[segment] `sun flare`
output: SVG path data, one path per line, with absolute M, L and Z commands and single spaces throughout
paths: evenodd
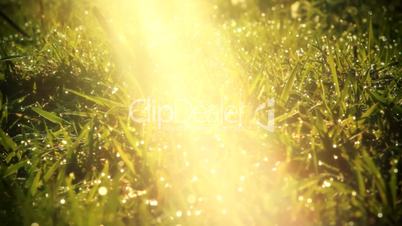
M 121 1 L 113 2 L 113 8 L 107 4 L 99 4 L 103 12 L 107 12 L 108 23 L 115 38 L 115 48 L 122 70 L 128 81 L 139 84 L 142 88 L 141 93 L 147 97 L 148 104 L 142 103 L 144 108 L 150 108 L 150 102 L 160 109 L 157 130 L 149 139 L 160 149 L 167 149 L 167 153 L 160 153 L 160 180 L 157 196 L 152 200 L 158 200 L 158 205 L 174 206 L 169 217 L 180 218 L 186 214 L 186 222 L 191 225 L 197 224 L 202 221 L 199 215 L 209 218 L 218 225 L 243 225 L 247 223 L 253 225 L 261 223 L 247 218 L 249 211 L 258 211 L 261 201 L 255 196 L 268 186 L 260 183 L 254 174 L 266 166 L 268 159 L 276 156 L 262 156 L 257 153 L 269 147 L 257 137 L 249 134 L 242 123 L 249 121 L 252 114 L 245 109 L 247 104 L 242 93 L 241 76 L 244 72 L 234 54 L 226 34 L 219 30 L 208 15 L 204 1 L 189 1 L 185 0 L 165 1 L 156 0 L 148 1 Z M 194 117 L 189 117 L 179 126 L 176 118 L 185 118 L 192 113 Z M 142 126 L 151 126 L 151 121 L 146 121 Z M 174 111 L 166 108 L 174 104 Z M 160 201 L 158 197 L 169 197 Z M 250 151 L 254 151 L 253 156 L 248 155 Z M 219 112 L 220 108 L 224 108 L 223 112 Z M 170 117 L 175 114 L 174 120 Z

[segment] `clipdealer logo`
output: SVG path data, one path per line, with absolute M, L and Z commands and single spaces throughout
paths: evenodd
M 207 104 L 194 104 L 183 100 L 172 103 L 161 103 L 154 99 L 149 97 L 134 100 L 129 107 L 128 117 L 135 123 L 146 125 L 154 125 L 159 129 L 165 128 L 169 125 L 173 126 L 190 125 L 202 128 L 206 128 L 212 126 L 221 126 L 227 128 L 243 128 L 252 124 L 269 132 L 273 132 L 275 127 L 274 122 L 275 112 L 274 114 L 275 99 L 269 99 L 263 103 L 260 104 L 253 110 L 243 103 L 231 104 L 226 104 L 220 103 L 215 105 Z M 251 118 L 255 120 L 250 120 Z

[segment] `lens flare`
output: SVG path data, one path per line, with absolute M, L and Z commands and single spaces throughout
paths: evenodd
M 231 48 L 228 40 L 210 17 L 213 7 L 204 1 L 175 0 L 171 1 L 153 0 L 141 1 L 118 0 L 112 3 L 98 2 L 101 13 L 105 15 L 114 46 L 114 50 L 123 77 L 133 88 L 133 94 L 145 99 L 131 106 L 146 115 L 142 119 L 157 118 L 157 126 L 150 135 L 149 142 L 155 151 L 149 151 L 148 160 L 156 168 L 160 178 L 156 194 L 150 198 L 152 202 L 169 210 L 164 218 L 192 225 L 198 225 L 208 221 L 216 225 L 251 225 L 262 224 L 268 216 L 263 216 L 262 211 L 277 194 L 271 189 L 279 180 L 277 176 L 282 164 L 278 161 L 272 166 L 275 156 L 265 156 L 274 148 L 262 141 L 264 136 L 257 131 L 248 129 L 244 124 L 252 115 L 242 94 L 241 77 L 244 73 Z M 181 123 L 175 121 L 185 118 Z

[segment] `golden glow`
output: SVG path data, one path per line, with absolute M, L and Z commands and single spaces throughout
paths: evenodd
M 118 1 L 99 3 L 102 12 L 108 18 L 114 38 L 115 49 L 123 74 L 132 87 L 140 86 L 143 97 L 149 97 L 165 103 L 176 102 L 177 108 L 182 109 L 191 105 L 193 109 L 208 106 L 233 105 L 238 106 L 243 102 L 239 78 L 245 73 L 236 61 L 227 40 L 209 18 L 211 6 L 207 5 L 206 1 L 175 0 L 171 1 L 159 0 L 118 0 Z M 266 217 L 260 212 L 279 194 L 265 192 L 277 183 L 277 174 L 281 166 L 279 161 L 275 165 L 269 164 L 272 160 L 264 155 L 270 147 L 262 142 L 258 135 L 239 126 L 233 129 L 223 128 L 222 123 L 210 124 L 199 128 L 199 122 L 187 121 L 185 127 L 154 131 L 148 141 L 154 150 L 149 152 L 147 161 L 159 177 L 157 193 L 149 197 L 152 206 L 160 206 L 169 211 L 162 217 L 187 225 L 198 225 L 208 221 L 216 225 L 261 225 Z M 265 170 L 265 182 L 261 183 L 259 178 Z M 133 93 L 139 95 L 137 91 L 133 88 Z
M 233 91 L 240 87 L 233 86 L 235 74 L 241 74 L 241 69 L 236 66 L 224 37 L 219 32 L 210 21 L 206 12 L 204 1 L 197 1 L 175 0 L 171 1 L 153 0 L 148 1 L 136 0 L 132 1 L 126 0 L 122 0 L 111 3 L 99 4 L 106 9 L 102 10 L 108 19 L 114 38 L 116 53 L 119 57 L 123 73 L 132 81 L 134 77 L 147 95 L 175 97 L 207 100 L 218 98 L 223 92 L 232 93 L 227 90 L 222 90 L 230 86 Z

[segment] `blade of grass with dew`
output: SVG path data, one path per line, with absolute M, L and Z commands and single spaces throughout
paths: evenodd
M 122 129 L 127 140 L 130 145 L 135 151 L 136 155 L 138 155 L 140 158 L 142 155 L 142 154 L 137 148 L 138 140 L 133 136 L 128 127 L 121 119 L 119 122 Z
M 67 91 L 72 93 L 76 95 L 84 98 L 99 105 L 111 108 L 116 107 L 124 107 L 123 105 L 117 102 L 113 101 L 112 100 L 100 97 L 87 95 L 76 91 L 74 90 L 68 89 L 64 89 Z
M 285 104 L 289 97 L 290 93 L 291 90 L 296 79 L 296 76 L 298 72 L 298 70 L 301 66 L 300 67 L 300 63 L 297 63 L 293 70 L 292 71 L 288 79 L 287 80 L 286 84 L 280 96 L 280 100 L 282 104 Z
M 41 169 L 39 169 L 36 174 L 32 182 L 30 190 L 32 196 L 33 196 L 37 193 L 38 189 L 41 185 L 41 179 L 40 181 L 42 173 Z
M 30 108 L 44 118 L 50 121 L 51 122 L 58 124 L 61 124 L 65 121 L 54 113 L 46 111 L 38 107 L 32 107 Z
M 23 160 L 19 162 L 11 165 L 7 167 L 3 176 L 3 178 L 5 178 L 16 173 L 17 173 L 17 172 L 20 168 L 24 167 L 27 162 L 27 160 Z
M 13 151 L 17 149 L 17 144 L 12 140 L 14 139 L 10 138 L 0 127 L 0 142 L 3 147 L 8 151 Z
M 338 76 L 337 72 L 333 55 L 330 50 L 328 56 L 327 60 L 330 70 L 332 81 L 335 88 L 335 92 L 338 99 L 339 98 L 341 94 L 339 85 Z
M 128 168 L 132 174 L 132 175 L 136 175 L 136 172 L 134 166 L 134 162 L 126 152 L 122 150 L 121 146 L 116 142 L 114 142 L 114 146 L 121 157 L 123 161 Z

